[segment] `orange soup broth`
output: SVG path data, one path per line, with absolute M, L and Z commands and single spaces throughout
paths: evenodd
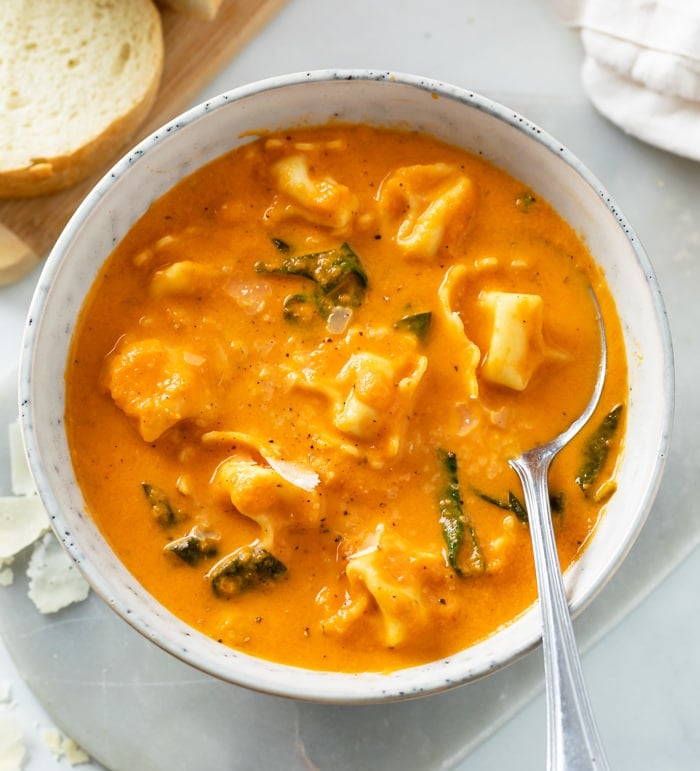
M 600 352 L 596 317 L 587 287 L 593 285 L 606 321 L 610 367 L 594 426 L 614 405 L 626 401 L 627 375 L 621 328 L 605 278 L 576 234 L 537 193 L 484 160 L 421 134 L 333 124 L 264 137 L 206 165 L 156 201 L 113 251 L 92 287 L 77 324 L 66 375 L 68 437 L 78 481 L 91 516 L 123 563 L 142 585 L 177 616 L 216 640 L 256 656 L 319 670 L 389 671 L 446 656 L 480 641 L 524 612 L 537 597 L 528 526 L 478 493 L 506 501 L 510 490 L 523 499 L 519 482 L 507 459 L 556 435 L 582 411 L 591 394 Z M 363 340 L 407 314 L 436 309 L 436 295 L 449 265 L 466 264 L 469 278 L 458 285 L 453 300 L 468 335 L 484 352 L 490 330 L 477 298 L 485 290 L 539 294 L 544 299 L 544 335 L 548 345 L 566 355 L 542 363 L 523 392 L 478 379 L 479 395 L 475 402 L 476 428 L 457 410 L 459 379 L 455 355 L 434 326 L 425 345 L 409 343 L 430 362 L 402 429 L 402 452 L 375 469 L 369 443 L 350 440 L 356 455 L 326 444 L 330 407 L 322 392 L 291 386 L 289 373 L 316 365 L 316 376 L 333 379 Z M 260 537 L 260 524 L 241 514 L 211 481 L 216 469 L 236 448 L 235 440 L 202 442 L 203 433 L 217 430 L 246 432 L 283 451 L 286 460 L 312 465 L 319 474 L 323 516 L 313 527 L 291 526 L 274 535 L 274 553 L 288 568 L 283 579 L 230 598 L 216 597 L 204 575 L 212 561 L 194 568 L 162 551 L 165 544 L 201 521 L 220 534 L 219 557 Z M 379 528 L 399 535 L 409 553 L 445 553 L 437 505 L 446 483 L 437 452 L 444 447 L 457 453 L 461 501 L 481 544 L 487 569 L 478 576 L 458 576 L 451 570 L 422 596 L 438 608 L 428 624 L 418 622 L 403 641 L 387 646 L 382 615 L 370 599 L 359 618 L 338 632 L 327 629 L 327 621 L 348 599 L 347 559 Z M 185 346 L 215 371 L 210 406 L 147 442 L 113 399 L 105 382 L 106 362 L 122 339 L 147 337 Z M 454 164 L 474 182 L 475 202 L 469 223 L 429 261 L 398 258 L 394 238 L 372 214 L 382 180 L 397 167 L 434 163 Z M 355 337 L 329 332 L 322 318 L 294 324 L 282 319 L 283 299 L 308 285 L 302 277 L 256 273 L 257 262 L 279 259 L 279 241 L 306 252 L 332 248 L 345 239 L 359 256 L 370 280 L 365 298 L 350 320 Z M 310 159 L 309 169 L 342 182 L 359 197 L 360 212 L 350 232 L 340 237 L 327 227 L 270 207 L 276 193 L 268 175 L 269 159 L 300 145 Z M 554 514 L 560 560 L 565 568 L 581 554 L 605 505 L 582 493 L 575 481 L 589 428 L 559 455 L 550 472 L 550 490 L 563 494 L 564 512 Z M 155 272 L 182 259 L 226 270 L 215 283 L 162 297 L 152 287 Z M 166 531 L 150 514 L 141 483 L 159 486 L 188 520 Z M 613 479 L 621 445 L 619 437 L 612 447 L 601 478 Z

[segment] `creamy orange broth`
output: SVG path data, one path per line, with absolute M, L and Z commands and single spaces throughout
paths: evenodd
M 604 278 L 580 239 L 537 193 L 480 158 L 424 135 L 343 124 L 267 135 L 210 163 L 155 202 L 118 245 L 96 279 L 77 324 L 67 371 L 67 427 L 74 465 L 89 511 L 113 548 L 141 584 L 179 617 L 222 643 L 258 656 L 314 669 L 352 671 L 396 669 L 451 654 L 489 635 L 532 605 L 536 592 L 527 525 L 511 510 L 495 505 L 523 495 L 507 459 L 556 435 L 582 410 L 592 390 L 599 354 L 598 331 L 588 286 L 593 285 L 606 319 L 610 365 L 601 405 L 589 428 L 555 460 L 549 486 L 564 510 L 554 514 L 561 563 L 568 566 L 583 551 L 611 490 L 623 432 L 617 429 L 605 466 L 585 494 L 576 483 L 587 439 L 614 405 L 626 403 L 627 373 L 620 324 Z M 269 271 L 295 257 L 337 249 L 345 243 L 359 259 L 368 284 L 326 296 L 309 277 Z M 226 555 L 252 544 L 262 545 L 287 571 L 231 596 L 213 584 L 211 570 Z M 442 524 L 456 521 L 446 458 L 455 458 L 466 541 L 451 559 Z M 193 566 L 164 548 L 197 525 L 214 552 Z M 400 318 L 431 313 L 426 340 L 404 323 Z M 156 496 L 167 498 L 173 522 L 159 522 Z M 520 327 L 533 331 L 508 352 Z M 505 343 L 493 335 L 496 324 L 505 324 Z

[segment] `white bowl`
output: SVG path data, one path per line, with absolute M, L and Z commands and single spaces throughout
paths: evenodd
M 410 75 L 362 71 L 323 71 L 270 79 L 230 91 L 189 110 L 141 142 L 98 183 L 70 221 L 48 259 L 32 302 L 24 339 L 20 378 L 20 411 L 27 454 L 40 493 L 56 533 L 95 591 L 122 617 L 154 643 L 197 668 L 228 681 L 273 694 L 327 702 L 358 703 L 383 701 L 432 693 L 484 676 L 523 655 L 540 642 L 540 618 L 536 606 L 488 639 L 446 659 L 390 673 L 343 674 L 303 670 L 257 659 L 223 646 L 180 621 L 143 590 L 115 556 L 88 515 L 74 477 L 64 427 L 64 374 L 73 326 L 84 297 L 105 258 L 149 204 L 194 169 L 245 141 L 246 132 L 339 120 L 414 128 L 482 155 L 541 193 L 583 237 L 607 276 L 622 319 L 629 366 L 629 411 L 624 455 L 618 478 L 619 488 L 586 551 L 565 577 L 573 613 L 579 612 L 600 591 L 627 554 L 644 523 L 657 490 L 668 445 L 673 403 L 673 369 L 671 343 L 659 289 L 649 261 L 626 219 L 597 180 L 570 152 L 532 123 L 503 106 L 462 89 Z

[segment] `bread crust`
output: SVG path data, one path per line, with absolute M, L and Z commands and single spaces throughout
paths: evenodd
M 83 142 L 74 151 L 49 157 L 32 157 L 27 164 L 16 168 L 0 168 L 0 199 L 41 196 L 57 192 L 75 185 L 101 168 L 125 146 L 145 120 L 154 104 L 159 88 L 163 70 L 164 51 L 163 36 L 160 15 L 152 0 L 144 0 L 150 22 L 157 26 L 152 41 L 152 49 L 148 57 L 150 64 L 149 79 L 128 110 L 117 116 L 98 133 L 84 138 Z M 32 156 L 29 147 L 27 155 Z M 78 81 L 76 88 L 81 87 Z

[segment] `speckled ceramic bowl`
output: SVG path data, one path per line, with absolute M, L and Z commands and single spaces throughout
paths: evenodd
M 630 392 L 626 446 L 619 474 L 619 490 L 582 558 L 565 575 L 573 612 L 579 612 L 600 591 L 627 554 L 648 515 L 660 478 L 669 437 L 673 398 L 673 375 L 670 339 L 658 287 L 648 259 L 626 219 L 591 173 L 550 135 L 509 109 L 462 89 L 408 75 L 361 71 L 324 71 L 270 79 L 222 94 L 188 111 L 144 140 L 112 169 L 90 193 L 64 231 L 49 258 L 32 302 L 24 340 L 20 379 L 20 411 L 28 456 L 39 490 L 57 534 L 96 592 L 119 614 L 154 643 L 197 668 L 228 681 L 273 694 L 327 702 L 366 703 L 430 694 L 484 676 L 521 656 L 540 642 L 540 614 L 533 608 L 487 640 L 444 660 L 387 674 L 345 674 L 313 672 L 260 660 L 224 647 L 181 622 L 144 591 L 114 555 L 87 514 L 74 477 L 64 430 L 64 372 L 74 320 L 103 260 L 153 200 L 194 169 L 245 141 L 246 132 L 325 122 L 330 118 L 415 128 L 484 156 L 539 191 L 581 233 L 606 273 L 623 321 L 630 372 Z

